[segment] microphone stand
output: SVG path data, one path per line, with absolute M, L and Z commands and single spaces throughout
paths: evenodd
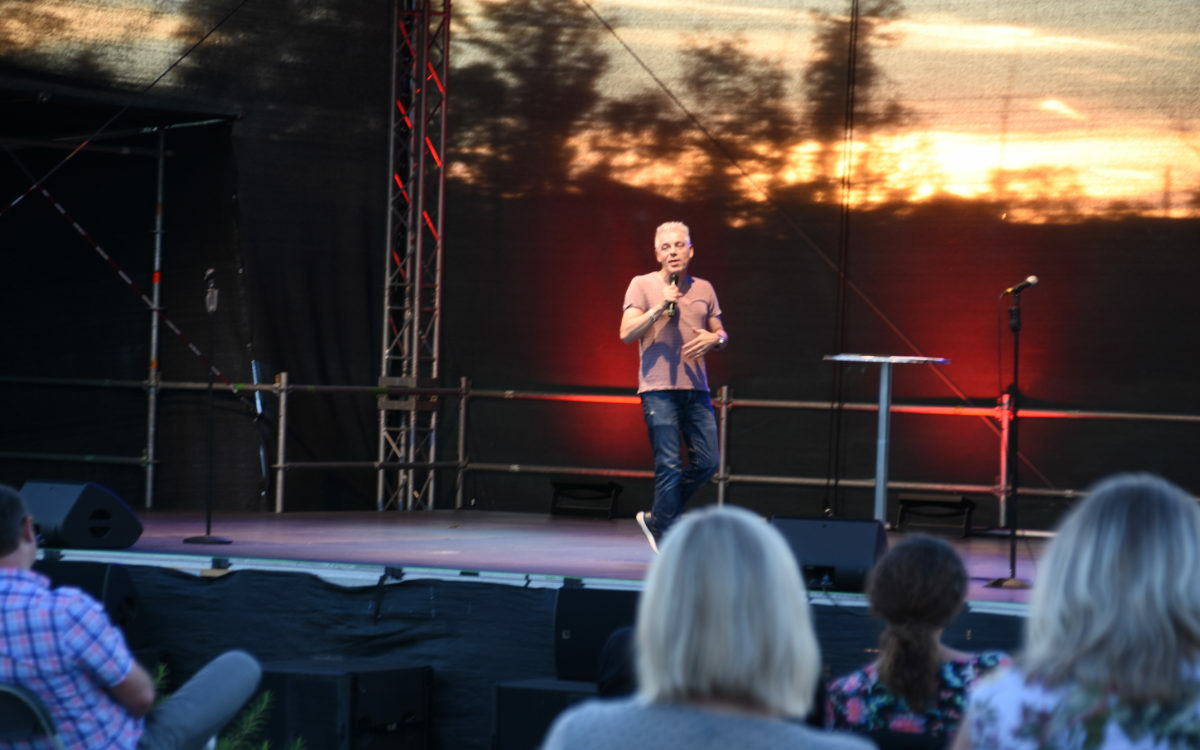
M 214 424 L 214 368 L 210 362 L 208 376 L 207 401 L 207 479 L 205 509 L 206 516 L 205 535 L 185 538 L 183 543 L 202 544 L 232 544 L 231 539 L 211 535 L 212 519 L 213 490 L 214 444 L 215 435 Z M 208 353 L 213 356 L 215 341 L 214 317 L 218 306 L 218 291 L 215 286 L 214 269 L 209 268 L 205 275 L 206 282 L 205 307 L 208 317 Z
M 1018 458 L 1019 443 L 1018 439 L 1019 377 L 1019 337 L 1021 326 L 1020 294 L 1022 289 L 1014 287 L 1012 292 L 1013 296 L 1013 303 L 1009 310 L 1009 326 L 1013 336 L 1013 369 L 1012 382 L 1008 389 L 1010 413 L 1008 435 L 1005 490 L 1008 511 L 1009 543 L 1009 577 L 991 580 L 986 586 L 992 588 L 1023 589 L 1029 588 L 1030 584 L 1018 578 L 1016 574 L 1017 525 L 1018 509 Z

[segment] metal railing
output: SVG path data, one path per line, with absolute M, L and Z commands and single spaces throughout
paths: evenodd
M 477 461 L 467 455 L 468 414 L 473 400 L 584 403 L 619 406 L 640 405 L 638 397 L 589 392 L 557 392 L 526 390 L 473 389 L 464 377 L 457 388 L 416 388 L 395 386 L 293 385 L 284 371 L 270 384 L 237 383 L 216 385 L 215 390 L 233 395 L 249 392 L 274 393 L 278 400 L 278 416 L 275 433 L 276 461 L 270 466 L 274 473 L 274 512 L 285 511 L 288 473 L 297 471 L 343 469 L 383 472 L 414 469 L 455 471 L 454 508 L 462 508 L 464 479 L 470 472 L 493 472 L 617 478 L 653 478 L 652 469 Z M 459 401 L 456 457 L 452 460 L 403 462 L 374 460 L 296 461 L 288 460 L 288 414 L 290 397 L 351 394 L 453 398 Z M 717 414 L 721 462 L 713 481 L 717 484 L 718 502 L 724 502 L 729 485 L 741 483 L 814 487 L 825 487 L 832 481 L 826 476 L 804 476 L 793 474 L 746 474 L 730 472 L 724 460 L 729 451 L 729 426 L 731 411 L 743 409 L 777 409 L 819 411 L 876 412 L 880 406 L 873 402 L 846 402 L 838 405 L 825 401 L 732 398 L 728 386 L 720 388 L 713 402 Z M 1200 424 L 1200 414 L 1039 409 L 1022 408 L 1020 419 L 1104 420 Z M 1004 462 L 1002 433 L 1008 417 L 1003 399 L 993 407 L 950 406 L 927 404 L 891 404 L 892 413 L 976 418 L 989 421 L 997 433 L 1000 461 Z M 0 451 L 0 458 L 150 466 L 151 449 L 138 456 Z M 147 382 L 90 379 L 0 377 L 0 386 L 20 386 L 149 389 Z M 887 490 L 1002 495 L 1002 488 L 992 484 L 896 481 L 888 480 Z M 1069 498 L 1079 496 L 1082 490 L 1023 486 L 1018 489 L 1021 496 Z M 159 382 L 152 386 L 160 390 L 203 391 L 211 386 L 206 382 Z M 874 487 L 874 479 L 837 479 L 841 487 L 868 489 Z

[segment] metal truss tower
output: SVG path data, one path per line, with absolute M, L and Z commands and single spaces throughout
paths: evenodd
M 429 388 L 438 385 L 445 179 L 446 110 L 449 55 L 450 0 L 394 0 L 392 96 L 389 157 L 390 168 L 384 293 L 383 348 L 379 383 L 380 387 Z M 378 509 L 434 509 L 436 441 L 439 402 L 435 395 L 382 393 L 378 399 L 380 433 L 377 489 Z

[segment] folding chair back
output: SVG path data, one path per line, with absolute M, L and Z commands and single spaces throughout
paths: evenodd
M 57 733 L 50 713 L 38 695 L 25 686 L 8 683 L 0 683 L 0 739 L 5 741 L 16 740 L 48 739 L 55 748 L 64 748 L 63 744 Z

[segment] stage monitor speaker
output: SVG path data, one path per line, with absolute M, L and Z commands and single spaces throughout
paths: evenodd
M 792 518 L 774 517 L 771 522 L 785 537 L 799 562 L 806 585 L 810 590 L 863 591 L 867 575 L 877 560 L 888 549 L 883 524 L 876 520 L 820 518 Z
M 431 742 L 433 671 L 430 666 L 408 667 L 388 665 L 385 660 L 324 660 L 264 662 L 260 691 L 270 691 L 273 696 L 263 735 L 271 747 L 289 747 L 299 738 L 306 748 L 332 750 L 427 750 Z
M 559 680 L 596 682 L 600 654 L 610 635 L 620 627 L 634 625 L 639 592 L 631 590 L 588 589 L 581 587 L 564 587 L 558 590 L 555 615 L 555 648 L 556 676 Z
M 19 490 L 32 516 L 39 535 L 39 545 L 48 548 L 103 549 L 122 549 L 132 546 L 142 534 L 143 526 L 126 503 L 109 489 L 93 482 L 68 482 L 28 481 Z
M 499 682 L 496 687 L 495 729 L 493 739 L 492 750 L 537 750 L 542 744 L 545 734 L 556 717 L 564 710 L 582 701 L 598 697 L 596 686 L 591 682 L 565 681 L 546 678 Z

